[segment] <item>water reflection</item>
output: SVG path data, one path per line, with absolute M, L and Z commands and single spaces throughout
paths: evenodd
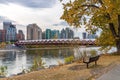
M 69 56 L 74 55 L 74 49 L 70 48 L 66 48 L 68 49 L 50 49 L 40 50 L 42 49 L 34 50 L 28 50 L 26 51 L 26 55 L 30 57 L 26 57 L 29 58 L 26 60 L 32 60 L 37 57 L 40 56 L 41 56 L 44 63 L 45 63 L 45 67 L 49 67 L 51 65 L 58 65 L 58 62 L 60 62 L 64 63 L 64 58 Z
M 16 57 L 16 52 L 8 51 L 10 52 L 4 52 L 4 57 L 3 55 L 4 59 L 1 61 L 5 62 L 10 61 L 15 61 Z
M 23 69 L 27 69 L 31 67 L 33 63 L 33 60 L 37 57 L 41 56 L 43 61 L 44 63 L 45 61 L 45 67 L 49 67 L 51 65 L 58 65 L 58 61 L 65 63 L 64 62 L 64 58 L 69 56 L 74 55 L 74 49 L 70 48 L 66 48 L 64 49 L 44 49 L 30 50 L 26 50 L 24 51 L 20 50 L 6 51 L 0 52 L 0 65 L 7 66 L 8 70 L 7 68 L 7 76 L 14 74 L 20 73 Z
M 26 66 L 26 56 L 23 52 L 23 54 L 20 54 L 15 51 L 9 51 L 5 52 L 5 51 L 0 53 L 2 54 L 0 57 L 0 65 L 5 66 L 7 66 L 7 74 L 8 76 L 12 74 L 16 74 L 20 72 L 21 72 L 21 71 L 24 65 L 25 68 Z
M 58 65 L 58 62 L 60 62 L 64 63 L 64 59 L 65 57 L 74 56 L 76 58 L 78 58 L 82 56 L 81 53 L 83 53 L 84 50 L 88 51 L 87 52 L 88 54 L 90 50 L 94 49 L 98 51 L 98 53 L 99 54 L 103 53 L 102 52 L 97 50 L 100 48 L 98 47 L 81 47 L 79 48 L 68 48 L 52 49 L 42 49 L 26 50 L 21 50 L 17 49 L 9 50 L 10 51 L 6 50 L 0 50 L 0 65 L 7 66 L 8 70 L 7 68 L 7 76 L 14 74 L 20 73 L 23 69 L 28 69 L 32 66 L 33 62 L 34 59 L 40 56 L 42 57 L 43 62 L 45 62 L 45 65 L 43 66 L 48 67 L 51 65 Z
M 32 50 L 26 50 L 26 54 L 34 56 L 38 56 L 47 57 L 64 57 L 68 56 L 73 55 L 74 52 L 73 48 L 67 48 L 65 49 L 44 49 L 40 50 L 42 49 Z

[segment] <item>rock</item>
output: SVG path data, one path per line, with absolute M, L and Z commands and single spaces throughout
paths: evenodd
M 58 65 L 50 65 L 49 68 L 53 68 L 57 66 Z
M 12 74 L 7 77 L 16 76 L 16 74 Z
M 19 73 L 17 73 L 17 75 L 21 75 L 25 73 L 21 72 Z
M 5 78 L 5 76 L 0 76 L 0 78 Z

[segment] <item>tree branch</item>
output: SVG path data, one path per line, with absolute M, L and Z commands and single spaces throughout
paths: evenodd
M 88 4 L 90 5 L 85 4 L 85 5 L 80 6 L 83 7 L 89 7 L 100 8 L 98 6 L 94 5 L 90 4 L 92 5 Z
M 109 13 L 107 13 L 107 17 L 110 21 L 111 18 Z
M 115 29 L 115 27 L 113 23 L 109 23 L 109 26 L 114 38 L 117 39 L 118 37 L 117 33 Z M 108 12 L 105 16 L 106 16 L 106 19 L 107 17 L 110 21 L 111 18 L 109 13 Z
M 114 27 L 114 24 L 113 23 L 109 23 L 109 26 L 114 38 L 117 38 L 118 37 Z

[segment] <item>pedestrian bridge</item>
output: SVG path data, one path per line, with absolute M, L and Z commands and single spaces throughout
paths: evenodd
M 40 40 L 21 40 L 16 42 L 15 45 L 18 46 L 28 46 L 26 47 L 31 46 L 31 47 L 34 46 L 40 46 L 38 47 L 43 46 L 72 46 L 83 45 L 81 46 L 90 45 L 96 45 L 95 40 L 87 40 L 73 39 L 42 39 Z

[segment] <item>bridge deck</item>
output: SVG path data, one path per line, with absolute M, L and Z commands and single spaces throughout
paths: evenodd
M 16 45 L 19 46 L 26 46 L 31 45 L 31 46 L 35 45 L 39 45 L 43 46 L 48 45 L 70 45 L 68 46 L 73 45 L 96 45 L 95 42 L 96 41 L 89 40 L 85 41 L 87 40 L 73 39 L 42 39 L 40 40 L 26 40 L 18 41 L 14 44 Z

